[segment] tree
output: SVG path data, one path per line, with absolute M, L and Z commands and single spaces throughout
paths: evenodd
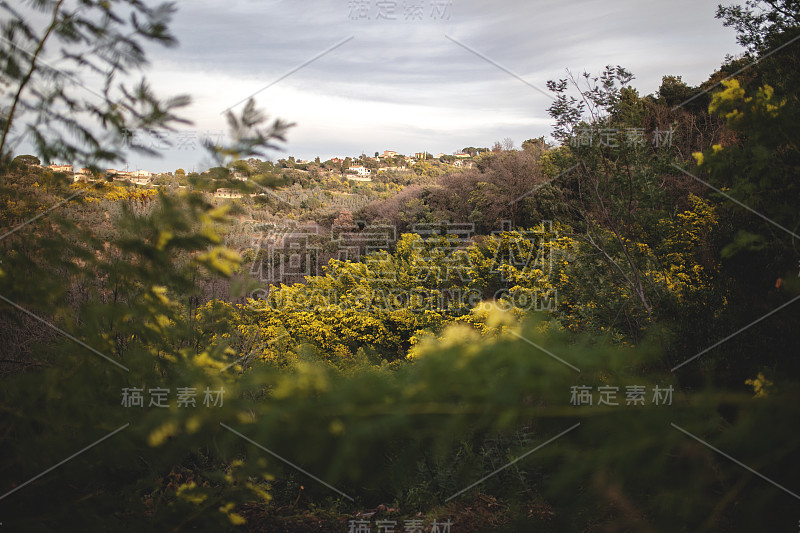
M 658 90 L 658 97 L 663 100 L 666 105 L 672 107 L 683 104 L 691 99 L 696 97 L 700 90 L 696 88 L 692 88 L 683 81 L 681 76 L 663 76 L 661 85 Z M 708 102 L 701 102 L 699 103 L 705 107 Z
M 585 72 L 578 80 L 570 73 L 569 78 L 548 82 L 548 88 L 557 95 L 548 111 L 555 120 L 554 136 L 567 146 L 570 156 L 560 164 L 575 196 L 571 207 L 585 243 L 595 250 L 638 304 L 636 312 L 626 315 L 632 326 L 629 332 L 637 337 L 652 317 L 654 296 L 649 288 L 647 260 L 637 243 L 649 241 L 650 236 L 640 232 L 651 225 L 640 219 L 661 212 L 663 190 L 648 185 L 651 154 L 646 148 L 623 135 L 627 128 L 638 127 L 643 117 L 642 106 L 637 94 L 628 86 L 634 75 L 622 67 L 607 66 L 603 73 L 595 77 Z M 577 93 L 577 97 L 568 93 L 570 87 Z M 651 210 L 644 216 L 644 208 Z M 588 138 L 585 142 L 575 140 Z
M 465 147 L 460 150 L 460 152 L 469 154 L 469 155 L 473 157 L 483 152 L 489 151 L 489 149 L 487 148 L 479 148 L 473 147 L 469 146 L 471 147 Z
M 7 164 L 13 151 L 25 136 L 29 135 L 41 160 L 73 161 L 83 166 L 98 167 L 123 160 L 125 149 L 154 154 L 153 150 L 139 145 L 127 146 L 131 132 L 170 128 L 174 124 L 187 122 L 173 113 L 189 103 L 188 97 L 182 96 L 159 100 L 144 78 L 134 85 L 122 79 L 140 69 L 147 62 L 143 51 L 148 43 L 170 46 L 176 42 L 167 28 L 175 7 L 166 3 L 153 8 L 135 0 L 126 0 L 115 12 L 107 2 L 83 2 L 74 7 L 62 1 L 28 3 L 12 7 L 4 1 L 0 6 L 5 15 L 2 25 L 3 39 L 0 43 L 0 54 L 4 59 L 0 68 L 3 78 L 13 89 L 3 97 L 3 106 L 7 111 L 0 118 L 0 165 Z M 79 71 L 90 71 L 103 76 L 102 88 L 88 89 L 79 82 Z M 41 12 L 47 18 L 41 31 L 33 21 L 41 19 Z M 47 51 L 52 54 L 46 64 L 42 58 Z
M 757 257 L 771 268 L 760 270 L 771 272 L 773 277 L 783 276 L 800 262 L 796 235 L 800 228 L 800 219 L 796 207 L 800 201 L 796 170 L 800 160 L 800 141 L 793 126 L 800 116 L 800 100 L 798 94 L 800 55 L 795 46 L 785 46 L 800 35 L 800 3 L 788 0 L 761 1 L 747 0 L 744 5 L 718 6 L 717 15 L 725 25 L 736 29 L 738 42 L 747 48 L 750 60 L 758 60 L 754 67 L 732 79 L 722 80 L 723 90 L 716 92 L 709 105 L 710 112 L 724 120 L 737 137 L 731 141 L 717 144 L 696 154 L 700 171 L 708 172 L 714 184 L 726 190 L 729 195 L 766 217 L 772 224 L 753 217 L 738 205 L 729 206 L 748 226 L 739 228 L 723 251 L 725 257 Z
M 240 159 L 237 159 L 232 162 L 230 169 L 234 172 L 238 172 L 248 174 L 250 173 L 250 167 L 248 163 L 244 160 Z
M 27 166 L 37 166 L 41 165 L 41 161 L 36 157 L 32 155 L 19 155 L 14 158 L 12 162 L 14 164 L 22 165 Z
M 800 7 L 795 0 L 746 0 L 745 5 L 718 6 L 716 18 L 723 20 L 723 26 L 732 27 L 737 31 L 737 41 L 753 55 L 760 55 L 768 52 L 770 47 L 800 27 Z
M 540 154 L 549 149 L 550 147 L 543 137 L 539 137 L 541 138 L 530 139 L 524 140 L 521 146 L 523 150 L 530 150 L 536 153 Z
M 511 150 L 500 153 L 491 158 L 486 172 L 489 176 L 487 181 L 495 185 L 497 193 L 486 192 L 491 201 L 504 206 L 503 212 L 507 214 L 513 225 L 518 226 L 522 221 L 525 203 L 520 201 L 530 194 L 536 188 L 544 184 L 547 180 L 540 163 L 540 154 L 532 150 L 522 151 Z M 527 220 L 527 223 L 540 222 Z
M 784 276 L 787 271 L 795 269 L 800 261 L 798 231 L 800 227 L 800 215 L 797 210 L 800 200 L 800 189 L 797 178 L 797 169 L 800 162 L 800 139 L 794 126 L 800 116 L 800 110 L 795 101 L 777 95 L 772 87 L 766 85 L 748 95 L 736 79 L 724 82 L 725 90 L 715 94 L 710 105 L 711 112 L 727 119 L 728 127 L 739 134 L 740 142 L 726 146 L 716 144 L 709 150 L 695 154 L 700 170 L 708 172 L 715 186 L 726 191 L 727 196 L 737 200 L 729 208 L 745 221 L 722 252 L 725 258 L 731 258 L 739 254 L 756 252 L 760 259 L 759 270 L 771 271 L 774 278 Z M 753 215 L 750 209 L 758 212 L 760 217 Z
M 224 167 L 213 167 L 208 170 L 208 178 L 218 180 L 226 179 L 229 177 L 230 173 L 229 169 Z
M 281 148 L 276 142 L 286 142 L 286 132 L 295 125 L 277 118 L 270 123 L 267 115 L 256 107 L 255 101 L 251 98 L 246 103 L 238 117 L 232 110 L 228 110 L 225 115 L 231 137 L 230 144 L 220 146 L 207 141 L 204 146 L 211 154 L 218 167 L 232 168 L 234 164 L 238 161 L 255 156 L 266 156 L 268 150 L 276 150 Z M 289 156 L 288 166 L 295 168 L 295 157 Z M 247 165 L 246 161 L 241 161 L 240 165 Z
M 207 203 L 199 193 L 140 191 L 106 183 L 67 183 L 30 176 L 8 165 L 13 147 L 25 134 L 32 134 L 39 156 L 91 165 L 124 159 L 126 134 L 137 128 L 167 127 L 178 120 L 171 112 L 189 101 L 183 97 L 159 102 L 145 82 L 129 87 L 115 81 L 145 64 L 145 41 L 172 42 L 166 27 L 174 7 L 168 4 L 152 8 L 137 0 L 68 3 L 60 0 L 0 4 L 5 14 L 0 45 L 3 79 L 0 155 L 0 213 L 2 260 L 0 271 L 0 342 L 3 346 L 3 369 L 0 466 L 3 497 L 14 497 L 14 513 L 4 513 L 3 524 L 17 530 L 88 529 L 132 530 L 146 514 L 161 529 L 185 528 L 194 486 L 180 481 L 168 488 L 162 481 L 185 465 L 202 477 L 225 464 L 219 457 L 205 473 L 196 468 L 197 448 L 164 446 L 173 430 L 189 423 L 193 434 L 205 422 L 218 431 L 219 421 L 162 417 L 140 419 L 88 465 L 75 451 L 84 434 L 115 435 L 132 425 L 119 419 L 134 414 L 119 409 L 119 395 L 140 380 L 171 389 L 201 382 L 233 390 L 232 378 L 221 374 L 231 353 L 220 341 L 204 337 L 203 331 L 218 325 L 218 314 L 195 315 L 199 278 L 210 276 L 230 277 L 239 267 L 239 254 L 223 245 L 219 230 L 228 222 L 224 210 Z M 226 163 L 270 148 L 281 132 L 261 128 L 262 118 L 251 99 L 240 116 L 228 112 L 232 144 L 210 147 L 212 156 Z M 233 479 L 202 497 L 215 508 L 207 517 L 220 529 L 243 522 L 228 502 L 241 481 L 260 502 L 266 500 L 266 483 Z M 40 61 L 45 49 L 54 51 L 52 62 L 104 75 L 105 86 L 84 99 L 79 95 L 89 83 L 81 76 L 54 70 Z M 71 483 L 46 478 L 31 492 L 15 492 L 56 464 Z M 150 514 L 145 493 L 163 489 L 169 503 Z M 118 504 L 131 511 L 125 516 L 88 510 L 94 505 L 107 510 Z M 31 523 L 42 500 L 58 503 Z M 15 359 L 6 359 L 6 347 L 22 347 Z M 41 438 L 44 426 L 62 439 Z M 141 462 L 116 460 L 131 451 Z M 21 364 L 8 379 L 7 364 Z M 44 32 L 35 27 L 45 16 Z M 29 410 L 25 401 L 41 406 Z
M 723 20 L 723 25 L 736 29 L 738 42 L 747 49 L 747 60 L 749 64 L 758 59 L 757 71 L 761 79 L 757 80 L 758 85 L 768 84 L 789 98 L 797 99 L 797 88 L 800 83 L 800 53 L 796 46 L 790 45 L 800 34 L 800 4 L 795 0 L 748 0 L 742 5 L 718 6 L 716 17 Z

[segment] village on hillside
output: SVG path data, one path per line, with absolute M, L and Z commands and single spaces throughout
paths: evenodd
M 474 156 L 489 149 L 474 149 L 473 153 L 458 152 L 451 154 L 439 153 L 435 155 L 425 152 L 418 152 L 409 157 L 392 150 L 386 150 L 381 154 L 375 153 L 374 158 L 363 155 L 355 157 L 334 157 L 321 163 L 318 157 L 315 161 L 290 158 L 278 162 L 285 162 L 286 166 L 304 172 L 309 172 L 306 166 L 315 164 L 332 174 L 338 171 L 340 176 L 353 181 L 372 181 L 372 176 L 386 172 L 414 172 L 417 164 L 427 162 L 434 162 L 448 167 L 469 169 L 475 166 Z M 36 163 L 31 165 L 72 176 L 74 181 L 88 181 L 111 178 L 115 180 L 127 181 L 133 184 L 143 186 L 152 186 L 155 178 L 166 176 L 175 176 L 173 172 L 158 173 L 142 169 L 132 170 L 120 170 L 111 168 L 99 172 L 86 168 L 75 169 L 72 164 L 61 164 L 56 163 L 45 166 Z M 248 173 L 230 169 L 231 178 L 248 182 Z M 204 175 L 211 171 L 207 170 L 199 174 Z
M 143 169 L 132 170 L 76 168 L 72 165 L 55 163 L 45 166 L 29 160 L 28 165 L 42 168 L 71 177 L 74 182 L 114 181 L 141 187 L 153 188 L 172 184 L 177 188 L 186 188 L 186 177 L 215 178 L 208 183 L 224 184 L 239 182 L 259 187 L 258 177 L 264 173 L 263 165 L 269 165 L 268 172 L 283 177 L 287 185 L 302 183 L 300 189 L 306 188 L 310 181 L 337 179 L 344 183 L 351 182 L 369 183 L 375 181 L 390 182 L 399 177 L 406 185 L 411 177 L 432 177 L 447 172 L 475 168 L 477 155 L 491 151 L 487 148 L 465 148 L 452 154 L 421 152 L 405 155 L 393 150 L 386 150 L 371 157 L 364 154 L 353 157 L 333 157 L 325 161 L 296 159 L 291 156 L 273 163 L 252 159 L 234 168 L 213 168 L 200 172 L 187 172 L 181 169 L 171 172 L 154 172 Z M 239 199 L 247 195 L 251 197 L 272 195 L 287 203 L 292 204 L 292 199 L 303 201 L 318 195 L 315 191 L 308 192 L 285 190 L 247 192 L 239 187 L 224 186 L 206 190 L 216 199 Z M 288 174 L 296 179 L 286 180 Z

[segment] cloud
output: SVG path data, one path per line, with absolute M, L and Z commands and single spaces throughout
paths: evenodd
M 496 66 L 500 65 L 544 91 L 546 80 L 565 77 L 567 70 L 597 72 L 608 64 L 625 66 L 637 76 L 633 84 L 643 94 L 655 92 L 664 74 L 681 74 L 688 83 L 699 84 L 722 63 L 725 54 L 741 52 L 733 32 L 714 19 L 715 2 L 680 0 L 665 2 L 634 0 L 510 1 L 491 3 L 475 0 L 398 0 L 394 2 L 341 0 L 277 1 L 237 0 L 195 0 L 181 3 L 172 27 L 181 45 L 174 49 L 149 48 L 152 64 L 148 76 L 161 94 L 192 93 L 195 102 L 188 112 L 198 131 L 224 128 L 222 110 L 256 92 L 349 36 L 349 41 L 257 95 L 257 101 L 273 115 L 298 123 L 287 146 L 288 153 L 305 159 L 320 155 L 351 155 L 391 148 L 404 152 L 425 150 L 451 152 L 467 145 L 486 145 L 507 135 L 517 140 L 550 134 L 549 99 Z M 190 166 L 192 154 L 166 152 L 164 160 L 137 162 L 156 170 Z M 447 39 L 446 35 L 482 54 L 488 61 Z M 392 21 L 378 8 L 395 5 Z M 358 4 L 366 6 L 367 18 L 359 17 Z M 410 9 L 422 5 L 422 12 Z

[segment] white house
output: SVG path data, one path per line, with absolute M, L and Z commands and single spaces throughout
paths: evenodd
M 215 198 L 243 198 L 243 193 L 229 188 L 217 188 L 214 194 Z
M 82 179 L 88 180 L 92 178 L 91 171 L 87 168 L 80 168 L 74 172 L 73 177 L 73 181 L 76 182 Z
M 152 182 L 150 178 L 140 177 L 134 177 L 132 176 L 127 178 L 130 182 L 136 185 L 148 185 Z
M 53 164 L 48 166 L 49 169 L 55 172 L 73 173 L 73 166 L 71 165 L 61 165 Z
M 138 185 L 149 185 L 152 177 L 152 173 L 148 171 L 144 170 L 136 170 L 128 173 L 127 179 L 132 183 Z
M 107 174 L 117 179 L 131 179 L 131 171 L 126 171 L 111 169 L 107 169 Z
M 357 165 L 355 166 L 351 166 L 348 170 L 356 173 L 360 176 L 363 177 L 368 177 L 371 173 L 371 169 L 369 169 L 361 165 Z

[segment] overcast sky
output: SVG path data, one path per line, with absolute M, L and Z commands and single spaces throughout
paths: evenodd
M 365 154 L 391 149 L 405 154 L 422 151 L 451 153 L 465 146 L 487 146 L 509 136 L 517 146 L 526 139 L 551 133 L 545 81 L 584 71 L 598 73 L 606 64 L 621 65 L 636 74 L 633 84 L 642 95 L 656 91 L 664 74 L 676 74 L 692 85 L 703 82 L 722 62 L 726 54 L 742 53 L 733 31 L 714 18 L 717 2 L 705 0 L 531 0 L 527 1 L 427 0 L 188 0 L 180 1 L 172 29 L 181 44 L 176 48 L 151 48 L 148 77 L 160 95 L 191 94 L 194 103 L 183 113 L 195 123 L 175 140 L 181 149 L 164 150 L 161 160 L 132 156 L 129 167 L 168 172 L 178 167 L 202 169 L 204 156 L 195 138 L 218 134 L 226 129 L 222 111 L 257 92 L 256 101 L 269 114 L 298 124 L 289 133 L 284 152 L 274 152 L 273 159 L 291 155 L 304 159 Z

